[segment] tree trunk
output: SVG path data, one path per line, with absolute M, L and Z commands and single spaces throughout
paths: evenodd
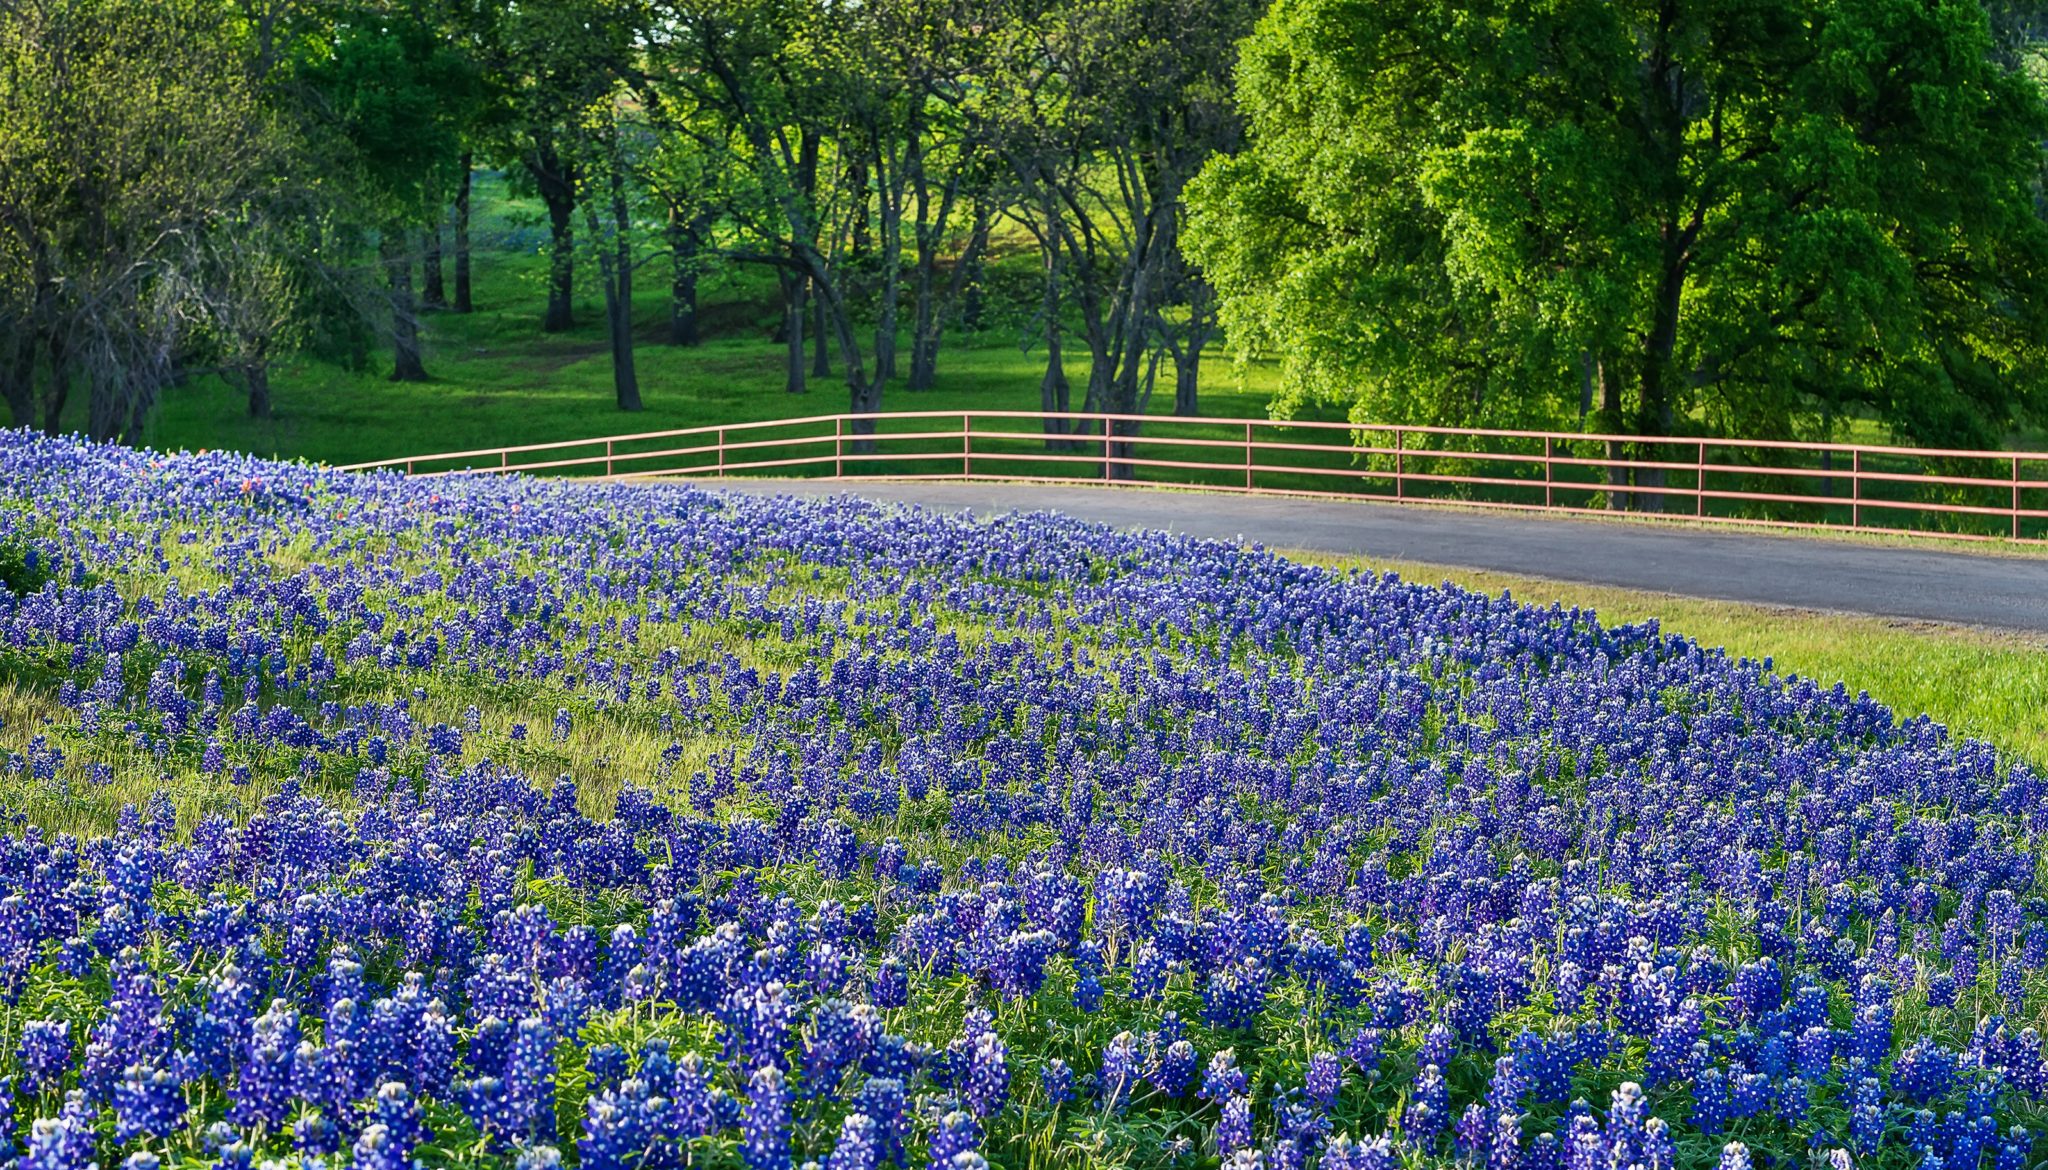
M 783 338 L 786 355 L 786 393 L 801 394 L 807 391 L 806 375 L 807 357 L 804 344 L 806 279 L 798 273 L 784 269 L 781 274 L 784 302 Z
M 1595 360 L 1590 351 L 1580 351 L 1581 392 L 1578 415 L 1582 429 L 1593 408 L 1595 396 Z
M 848 162 L 847 181 L 851 202 L 850 211 L 849 260 L 856 265 L 873 247 L 867 165 L 866 160 L 857 154 Z
M 44 410 L 43 428 L 47 434 L 55 436 L 61 432 L 62 421 L 69 394 L 71 373 L 67 348 L 59 337 L 51 336 L 48 347 L 50 386 L 43 404 Z
M 454 312 L 465 314 L 473 311 L 471 276 L 470 223 L 473 159 L 471 152 L 465 151 L 461 157 L 459 178 L 454 207 Z
M 545 332 L 560 332 L 573 327 L 573 215 L 576 201 L 573 170 L 556 153 L 551 144 L 537 149 L 528 159 L 527 164 L 548 212 L 551 236 L 549 296 L 543 323 Z
M 563 332 L 573 327 L 573 226 L 571 219 L 574 204 L 549 202 L 548 206 L 551 228 L 550 274 L 548 300 L 543 322 L 544 332 Z
M 1654 306 L 1640 384 L 1636 434 L 1648 437 L 1665 437 L 1671 433 L 1673 418 L 1670 377 L 1685 282 L 1686 261 L 1678 242 L 1679 230 L 1674 224 L 1667 229 L 1664 271 Z M 1663 487 L 1666 479 L 1662 469 L 1644 468 L 1637 475 L 1638 486 Z M 1658 492 L 1638 495 L 1638 508 L 1644 512 L 1664 511 L 1664 496 Z M 1640 455 L 1647 459 L 1660 451 L 1649 444 L 1641 444 Z
M 809 292 L 809 300 L 813 308 L 813 317 L 811 325 L 812 339 L 812 375 L 818 377 L 830 377 L 831 371 L 825 304 L 814 288 Z
M 916 392 L 932 389 L 935 382 L 936 353 L 939 337 L 932 275 L 920 262 L 913 289 L 913 316 L 910 367 L 906 388 Z
M 884 384 L 896 376 L 896 360 L 901 284 L 901 220 L 900 207 L 892 211 L 889 199 L 885 195 L 882 207 L 880 245 L 882 254 L 878 272 L 878 309 L 874 346 L 875 380 Z
M 1186 322 L 1175 343 L 1173 331 L 1162 328 L 1167 334 L 1168 346 L 1175 363 L 1175 390 L 1173 412 L 1176 416 L 1191 417 L 1199 414 L 1199 376 L 1203 354 L 1207 344 L 1218 329 L 1217 307 L 1213 290 L 1202 276 L 1184 274 L 1181 284 L 1188 308 Z
M 632 325 L 632 278 L 630 216 L 623 179 L 615 157 L 610 176 L 612 239 L 605 239 L 598 220 L 596 208 L 586 201 L 586 221 L 597 251 L 606 310 L 608 335 L 612 360 L 616 405 L 621 411 L 636 412 L 642 409 L 633 348 Z
M 1040 388 L 1042 413 L 1046 415 L 1043 425 L 1049 450 L 1067 450 L 1072 445 L 1063 437 L 1070 431 L 1065 417 L 1070 405 L 1070 385 L 1064 366 L 1060 309 L 1059 265 L 1056 251 L 1047 253 L 1042 308 L 1047 358 Z
M 380 242 L 387 271 L 391 298 L 394 356 L 393 381 L 424 381 L 428 378 L 423 366 L 418 331 L 418 318 L 411 278 L 411 266 L 402 229 L 386 230 Z
M 935 388 L 937 362 L 946 322 L 956 305 L 961 303 L 985 248 L 992 225 L 992 216 L 986 200 L 976 199 L 974 228 L 966 247 L 956 263 L 943 289 L 937 289 L 934 275 L 937 240 L 921 241 L 909 387 L 915 391 Z M 943 203 L 950 205 L 953 197 L 950 191 Z M 942 208 L 941 225 L 949 217 Z
M 807 271 L 815 293 L 825 304 L 827 319 L 835 336 L 849 397 L 849 410 L 856 415 L 872 415 L 879 412 L 883 387 L 880 377 L 870 380 L 867 376 L 844 291 L 835 283 L 822 255 L 814 247 L 800 246 L 797 258 Z M 855 436 L 869 436 L 875 433 L 876 425 L 872 417 L 856 417 L 851 424 Z M 860 454 L 872 453 L 874 446 L 872 440 L 862 437 L 853 444 L 853 452 Z
M 679 208 L 670 207 L 668 229 L 672 263 L 669 338 L 672 346 L 695 346 L 701 343 L 698 316 L 698 279 L 697 268 L 700 240 L 694 224 L 685 217 Z
M 261 420 L 269 420 L 272 416 L 272 405 L 267 363 L 256 361 L 245 366 L 241 371 L 247 392 L 247 404 L 249 417 Z
M 897 334 L 901 293 L 903 206 L 908 176 L 905 172 L 919 166 L 917 155 L 921 141 L 921 129 L 914 122 L 908 129 L 910 145 L 905 164 L 893 171 L 877 162 L 876 173 L 879 180 L 879 220 L 878 311 L 874 348 L 875 383 L 882 384 L 896 377 Z M 876 143 L 878 153 L 886 149 L 884 144 Z
M 982 332 L 985 322 L 985 305 L 986 299 L 984 286 L 986 247 L 986 233 L 982 233 L 985 247 L 976 250 L 968 267 L 962 285 L 961 308 L 961 327 L 970 334 Z
M 1203 343 L 1199 339 L 1191 338 L 1182 351 L 1174 355 L 1176 364 L 1173 415 L 1190 418 L 1199 414 L 1198 391 L 1199 372 Z
M 1605 360 L 1596 362 L 1594 369 L 1599 384 L 1601 429 L 1611 434 L 1622 428 L 1622 403 L 1621 380 Z M 1625 444 L 1611 439 L 1605 444 L 1607 458 L 1611 461 L 1607 469 L 1607 510 L 1630 510 L 1632 493 L 1622 490 L 1630 486 L 1628 471 L 1622 462 L 1626 457 Z
M 0 366 L 0 399 L 4 399 L 9 408 L 14 426 L 25 429 L 35 426 L 35 407 L 33 382 L 35 349 L 32 334 L 25 330 L 14 340 L 13 351 Z
M 1089 350 L 1090 364 L 1082 410 L 1084 414 L 1117 413 L 1116 399 L 1117 361 L 1121 351 L 1119 340 L 1103 317 L 1099 300 L 1095 294 L 1084 290 L 1081 295 L 1084 340 Z M 1102 428 L 1104 442 L 1095 450 L 1104 457 L 1102 472 L 1106 478 L 1120 478 L 1114 458 L 1118 445 L 1109 441 L 1115 429 L 1105 423 Z M 1083 422 L 1071 433 L 1082 434 L 1093 433 L 1095 423 Z
M 598 223 L 598 210 L 587 198 L 584 202 L 584 225 L 590 228 L 590 240 L 598 253 L 598 283 L 604 286 L 604 330 L 612 351 L 612 397 L 620 410 L 639 410 L 639 376 L 633 367 L 633 241 L 625 197 L 625 185 L 615 165 L 612 172 L 612 241 L 604 239 L 604 227 Z
M 949 175 L 935 207 L 921 149 L 914 144 L 906 154 L 909 184 L 914 196 L 913 234 L 916 256 L 912 272 L 912 317 L 910 370 L 907 388 L 915 392 L 930 389 L 934 383 L 938 309 L 937 266 L 939 255 L 958 195 L 961 174 L 957 169 Z
M 424 237 L 422 301 L 426 308 L 447 308 L 444 280 L 440 225 L 437 223 L 426 227 Z
M 175 375 L 167 357 L 154 362 L 129 386 L 125 406 L 127 417 L 125 426 L 121 427 L 121 440 L 132 447 L 142 444 L 145 424 L 163 387 L 173 381 Z

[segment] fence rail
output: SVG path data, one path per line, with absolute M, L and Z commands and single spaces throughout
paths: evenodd
M 820 415 L 412 456 L 351 465 L 341 470 L 397 469 L 416 476 L 536 472 L 621 478 L 777 475 L 854 480 L 879 478 L 1144 484 L 1256 493 L 1458 503 L 1540 511 L 1613 513 L 1790 527 L 1914 533 L 1963 539 L 2048 540 L 2048 452 L 1980 451 L 1694 437 L 1660 437 L 1307 421 L 972 410 Z

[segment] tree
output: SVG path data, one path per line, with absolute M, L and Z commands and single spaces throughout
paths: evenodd
M 1506 9 L 1482 0 L 1280 0 L 1245 46 L 1237 97 L 1250 121 L 1248 149 L 1212 163 L 1195 186 L 1188 251 L 1216 284 L 1234 342 L 1279 353 L 1290 397 L 1348 402 L 1361 420 L 1554 425 L 1577 413 L 1595 426 L 1654 436 L 1699 427 L 1760 437 L 1792 434 L 1808 420 L 1866 411 L 1909 439 L 1988 444 L 2016 413 L 2041 407 L 2048 236 L 2033 206 L 2048 123 L 2037 88 L 1998 63 L 1983 7 L 1965 0 L 1576 0 Z
M 1214 153 L 1234 149 L 1241 127 L 1228 92 L 1239 40 L 1258 17 L 1258 0 L 1056 0 L 1051 13 L 1020 12 L 1024 40 L 1038 49 L 1006 54 L 1020 78 L 1010 87 L 1013 103 L 1001 147 L 1023 190 L 1018 205 L 1050 254 L 1047 260 L 1049 327 L 1054 293 L 1075 303 L 1091 359 L 1084 411 L 1134 415 L 1145 411 L 1163 340 L 1159 329 L 1180 259 L 1177 250 L 1185 187 Z M 1110 443 L 1110 475 L 1128 478 L 1130 443 Z M 1136 423 L 1117 422 L 1111 434 L 1135 435 Z M 1179 341 L 1199 347 L 1207 333 L 1187 333 Z M 1047 389 L 1064 382 L 1048 368 Z
M 573 327 L 574 224 L 578 193 L 588 187 L 577 171 L 579 117 L 613 86 L 626 65 L 626 46 L 642 25 L 637 7 L 605 0 L 536 0 L 504 7 L 481 34 L 486 44 L 478 51 L 495 82 L 496 108 L 490 120 L 501 150 L 544 203 L 550 229 L 548 295 L 541 327 L 556 333 Z
M 648 84 L 662 91 L 664 104 L 706 114 L 719 129 L 707 132 L 698 119 L 664 118 L 664 126 L 694 126 L 708 149 L 728 140 L 734 144 L 728 215 L 737 237 L 727 256 L 776 267 L 785 296 L 792 390 L 803 374 L 802 328 L 804 297 L 815 296 L 839 351 L 852 414 L 878 412 L 885 376 L 869 363 L 858 339 L 844 256 L 837 245 L 834 225 L 820 199 L 820 167 L 860 148 L 844 144 L 854 98 L 846 88 L 859 41 L 852 31 L 855 13 L 791 0 L 668 0 L 658 8 L 649 50 Z M 856 419 L 855 433 L 872 433 L 872 422 Z M 827 153 L 828 138 L 842 148 Z
M 472 191 L 475 165 L 473 152 L 465 149 L 459 160 L 457 183 L 453 209 L 454 262 L 454 290 L 453 311 L 460 315 L 473 312 L 472 261 L 470 234 Z
M 300 266 L 294 262 L 295 247 L 260 209 L 250 208 L 220 231 L 210 233 L 206 243 L 206 278 L 195 288 L 201 312 L 200 337 L 214 355 L 222 372 L 243 385 L 250 418 L 272 418 L 270 372 L 279 359 L 297 347 L 304 324 Z
M 717 122 L 694 110 L 677 109 L 664 102 L 662 92 L 643 75 L 634 78 L 635 93 L 648 116 L 649 142 L 640 172 L 664 219 L 670 264 L 670 306 L 667 339 L 671 346 L 696 346 L 702 341 L 698 301 L 699 281 L 716 260 L 714 232 L 722 210 L 730 201 L 728 174 L 732 166 L 730 146 Z M 695 124 L 675 125 L 670 119 L 695 119 Z
M 627 138 L 638 131 L 621 107 L 622 92 L 607 92 L 581 118 L 581 154 L 576 170 L 588 187 L 577 196 L 585 214 L 591 247 L 596 252 L 605 307 L 617 409 L 634 413 L 642 409 L 633 346 L 632 319 L 632 279 L 635 268 L 632 202 L 629 192 L 632 178 Z
M 462 157 L 460 131 L 479 91 L 473 61 L 449 45 L 432 13 L 415 7 L 332 9 L 329 24 L 301 41 L 295 81 L 308 92 L 309 126 L 327 148 L 331 179 L 346 184 L 355 210 L 377 226 L 379 260 L 385 271 L 389 296 L 394 380 L 415 381 L 426 378 L 419 338 L 419 307 L 412 277 L 423 225 L 439 221 L 444 197 Z
M 279 179 L 279 143 L 244 69 L 246 46 L 224 9 L 201 0 L 164 0 L 146 5 L 107 0 L 10 0 L 0 4 L 0 389 L 17 425 L 61 429 L 76 388 L 86 392 L 86 430 L 96 439 L 135 438 L 203 319 L 204 291 L 224 270 L 210 262 L 210 241 L 232 228 L 241 209 Z

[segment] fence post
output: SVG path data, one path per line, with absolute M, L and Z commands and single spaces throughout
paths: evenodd
M 1553 471 L 1554 441 L 1552 436 L 1546 435 L 1544 439 L 1544 465 L 1545 509 L 1554 507 L 1553 490 Z
M 2021 492 L 2020 459 L 2016 454 L 2012 459 L 2012 517 L 2011 538 L 2016 541 L 2021 537 Z
M 406 459 L 406 472 L 409 477 L 414 474 L 414 459 Z
M 844 427 L 845 420 L 844 415 L 835 416 L 835 426 L 834 479 L 844 478 L 843 463 Z
M 963 444 L 962 449 L 962 472 L 963 478 L 971 477 L 971 416 L 964 411 L 961 416 Z
M 614 473 L 614 440 L 606 439 L 606 477 L 611 478 Z
M 722 479 L 725 474 L 726 450 L 726 428 L 720 427 L 717 431 L 717 477 Z
M 1113 425 L 1108 415 L 1102 415 L 1101 420 L 1103 427 L 1103 477 L 1105 481 L 1113 480 L 1113 466 L 1111 462 L 1112 444 L 1111 440 Z
M 1404 430 L 1396 425 L 1394 432 L 1396 463 L 1395 475 L 1397 500 L 1405 498 L 1405 469 L 1404 446 Z
M 505 450 L 501 449 L 500 453 L 501 457 L 501 470 L 506 470 L 509 466 L 509 452 Z
M 1696 507 L 1696 518 L 1704 517 L 1704 503 L 1706 498 L 1704 493 L 1705 457 L 1705 444 L 1703 439 L 1698 442 L 1697 449 L 1696 476 L 1695 485 Z
M 1253 469 L 1254 461 L 1252 444 L 1253 424 L 1247 421 L 1244 427 L 1245 487 L 1249 492 L 1254 486 L 1254 474 Z
M 1861 529 L 1861 512 L 1860 507 L 1861 485 L 1861 449 L 1852 451 L 1852 529 Z

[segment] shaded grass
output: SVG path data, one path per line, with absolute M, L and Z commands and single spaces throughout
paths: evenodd
M 1769 660 L 1775 670 L 1866 692 L 1904 718 L 1924 713 L 1959 735 L 1980 738 L 2040 768 L 2048 764 L 2048 636 L 1709 600 L 1438 565 L 1307 552 L 1285 554 L 1312 564 L 1396 572 L 1405 579 L 1429 583 L 1447 582 L 1494 595 L 1508 590 L 1520 603 L 1590 607 L 1609 625 L 1657 619 L 1666 633 L 1682 634 L 1735 656 Z
M 735 266 L 717 270 L 701 282 L 700 318 L 708 323 L 706 342 L 693 348 L 665 344 L 669 294 L 660 257 L 645 267 L 635 295 L 635 353 L 645 410 L 625 414 L 615 407 L 608 343 L 594 267 L 579 256 L 575 327 L 555 335 L 542 332 L 546 233 L 536 207 L 506 194 L 502 180 L 479 175 L 473 314 L 429 311 L 422 322 L 427 383 L 390 383 L 388 352 L 377 348 L 364 369 L 314 357 L 296 358 L 273 375 L 274 418 L 251 420 L 241 388 L 209 375 L 171 389 L 143 434 L 146 444 L 167 449 L 235 449 L 268 456 L 348 463 L 421 453 L 840 412 L 849 409 L 841 362 L 834 352 L 831 375 L 811 378 L 807 394 L 785 392 L 784 346 L 772 338 L 780 313 L 772 277 L 756 267 Z M 1027 317 L 1006 311 L 992 299 L 989 325 L 979 333 L 950 328 L 943 341 L 936 389 L 912 393 L 895 381 L 884 395 L 885 410 L 1036 409 L 1045 360 L 1037 328 Z M 1218 350 L 1204 366 L 1204 412 L 1216 415 L 1262 417 L 1279 380 L 1275 364 L 1230 362 Z M 1078 407 L 1087 378 L 1086 349 L 1070 337 L 1065 365 Z M 1171 409 L 1171 365 L 1162 368 L 1155 412 Z M 1030 264 L 1022 253 L 998 260 L 998 265 Z M 899 338 L 900 362 L 907 369 L 908 335 Z M 80 403 L 72 425 L 85 423 Z

